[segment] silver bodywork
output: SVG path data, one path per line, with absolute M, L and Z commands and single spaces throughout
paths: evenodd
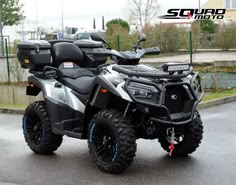
M 123 89 L 125 83 L 124 78 L 128 76 L 126 76 L 117 72 L 113 70 L 112 71 L 112 67 L 115 65 L 111 65 L 106 68 L 107 73 L 104 75 L 103 76 L 108 82 L 112 77 L 112 79 L 118 83 L 119 83 L 116 87 L 113 85 L 112 85 L 117 91 L 120 95 L 122 99 L 126 100 L 130 102 L 132 102 L 132 100 L 128 94 L 124 89 L 124 87 Z
M 34 76 L 33 78 L 41 84 L 43 88 L 42 87 L 43 92 L 43 96 L 50 97 L 50 98 L 60 102 L 67 105 L 71 108 L 82 113 L 86 112 L 85 111 L 85 105 L 72 93 L 72 89 L 66 86 L 65 86 L 58 81 L 55 79 L 42 79 L 38 77 Z M 106 81 L 111 86 L 115 89 L 122 99 L 132 102 L 131 98 L 130 97 L 124 89 L 123 87 L 125 83 L 124 79 L 126 76 L 122 74 L 120 74 L 112 70 L 113 65 L 106 67 L 106 73 L 102 74 L 101 74 Z M 115 87 L 110 80 L 110 79 L 112 79 L 118 83 L 120 83 Z M 56 87 L 55 85 L 56 83 L 60 83 L 62 87 Z
M 67 105 L 73 109 L 82 113 L 84 113 L 85 109 L 85 105 L 72 93 L 72 89 L 69 88 L 61 84 L 61 87 L 55 87 L 55 84 L 60 82 L 54 79 L 42 79 L 34 76 L 35 79 L 42 84 L 44 88 L 42 89 L 43 91 L 43 96 L 49 97 L 62 103 Z

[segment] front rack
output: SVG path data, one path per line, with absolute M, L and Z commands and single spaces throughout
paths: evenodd
M 159 72 L 145 72 L 134 70 L 127 69 L 127 66 L 125 65 L 116 65 L 112 67 L 112 71 L 113 70 L 120 73 L 127 75 L 129 77 L 134 77 L 132 76 L 139 77 L 153 78 L 157 79 L 155 78 L 161 79 L 159 78 L 166 79 L 179 79 L 184 78 L 193 73 L 193 71 L 191 67 L 189 71 L 184 71 L 184 72 L 180 74 L 178 72 L 177 74 L 175 73 L 172 74 L 161 71 Z

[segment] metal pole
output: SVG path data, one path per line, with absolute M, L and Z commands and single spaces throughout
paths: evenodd
M 120 51 L 120 35 L 117 35 L 116 42 L 117 40 L 116 44 L 117 42 L 117 50 Z
M 2 14 L 2 5 L 0 5 L 0 44 L 2 52 L 1 50 L 2 56 L 6 55 L 4 53 L 4 42 L 3 33 L 3 29 Z
M 9 60 L 8 47 L 8 42 L 6 37 L 5 39 L 5 44 L 6 52 L 7 66 L 8 79 L 8 83 L 10 83 L 10 71 Z
M 198 43 L 200 43 L 200 39 L 201 25 L 201 20 L 199 20 L 199 28 L 198 39 Z M 199 1 L 199 12 L 201 12 L 201 5 L 200 0 Z
M 3 56 L 5 56 L 4 45 L 4 39 L 2 29 L 0 31 L 0 44 L 2 52 L 1 50 L 2 57 Z
M 64 31 L 64 18 L 63 5 L 63 0 L 61 0 L 61 14 L 62 18 L 61 16 L 62 21 L 61 19 L 62 23 L 62 34 Z
M 35 28 L 36 34 L 36 39 L 38 39 L 38 13 L 37 4 L 37 0 L 35 0 L 35 6 L 36 20 L 36 30 Z
M 102 30 L 105 30 L 105 25 L 104 16 L 102 16 Z
M 190 31 L 189 34 L 189 47 L 190 61 L 191 66 L 192 64 L 192 57 L 193 53 L 192 48 L 192 31 Z

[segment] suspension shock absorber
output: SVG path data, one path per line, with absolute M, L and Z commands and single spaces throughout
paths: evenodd
M 123 115 L 123 117 L 126 117 L 130 107 L 131 103 L 130 101 L 127 105 Z

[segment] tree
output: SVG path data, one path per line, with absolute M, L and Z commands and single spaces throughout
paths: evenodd
M 112 25 L 120 25 L 120 26 L 128 31 L 130 31 L 130 27 L 128 22 L 124 20 L 119 18 L 120 19 L 113 19 L 107 22 L 106 25 L 108 29 L 110 29 Z
M 236 48 L 236 39 L 235 41 L 236 35 L 236 23 L 234 22 L 230 24 L 222 23 L 222 25 L 220 27 L 219 32 L 217 36 L 216 41 L 217 46 L 221 48 L 221 49 L 228 50 L 234 48 Z
M 131 9 L 130 10 L 130 15 L 131 19 L 136 22 L 136 20 L 141 27 L 142 28 L 146 27 L 149 23 L 150 24 L 153 19 L 157 16 L 158 12 L 158 11 L 160 7 L 157 0 L 130 0 L 130 2 L 132 5 Z
M 106 38 L 109 42 L 109 45 L 113 48 L 122 49 L 120 50 L 125 50 L 131 47 L 131 43 L 129 40 L 129 32 L 130 28 L 128 22 L 122 19 L 115 19 L 108 21 L 106 24 L 107 28 L 106 33 Z
M 23 14 L 24 13 L 22 10 L 23 4 L 20 4 L 19 0 L 0 0 L 1 1 L 0 6 L 0 38 L 2 47 L 3 49 L 3 33 L 2 33 L 4 26 L 11 26 L 19 24 L 19 22 L 25 18 Z
M 193 47 L 194 49 L 201 48 L 212 48 L 216 47 L 216 43 L 215 45 L 216 39 L 216 35 L 215 35 L 218 31 L 219 26 L 213 21 L 211 20 L 196 20 L 192 22 L 193 43 Z
M 201 39 L 201 36 L 200 31 L 201 33 L 199 20 L 194 20 L 196 21 L 193 21 L 191 25 L 192 35 L 193 40 L 192 45 L 192 46 L 194 50 L 200 47 L 201 41 L 200 43 Z
M 188 33 L 186 29 L 186 28 L 178 26 L 173 23 L 162 23 L 158 25 L 156 25 L 155 31 L 157 36 L 159 36 L 159 41 L 156 43 L 160 46 L 162 54 L 163 53 L 168 53 L 175 52 L 179 49 L 188 49 Z
M 206 33 L 211 34 L 209 33 L 214 33 L 216 29 L 217 25 L 211 20 L 201 20 L 200 23 L 200 27 L 203 32 Z

